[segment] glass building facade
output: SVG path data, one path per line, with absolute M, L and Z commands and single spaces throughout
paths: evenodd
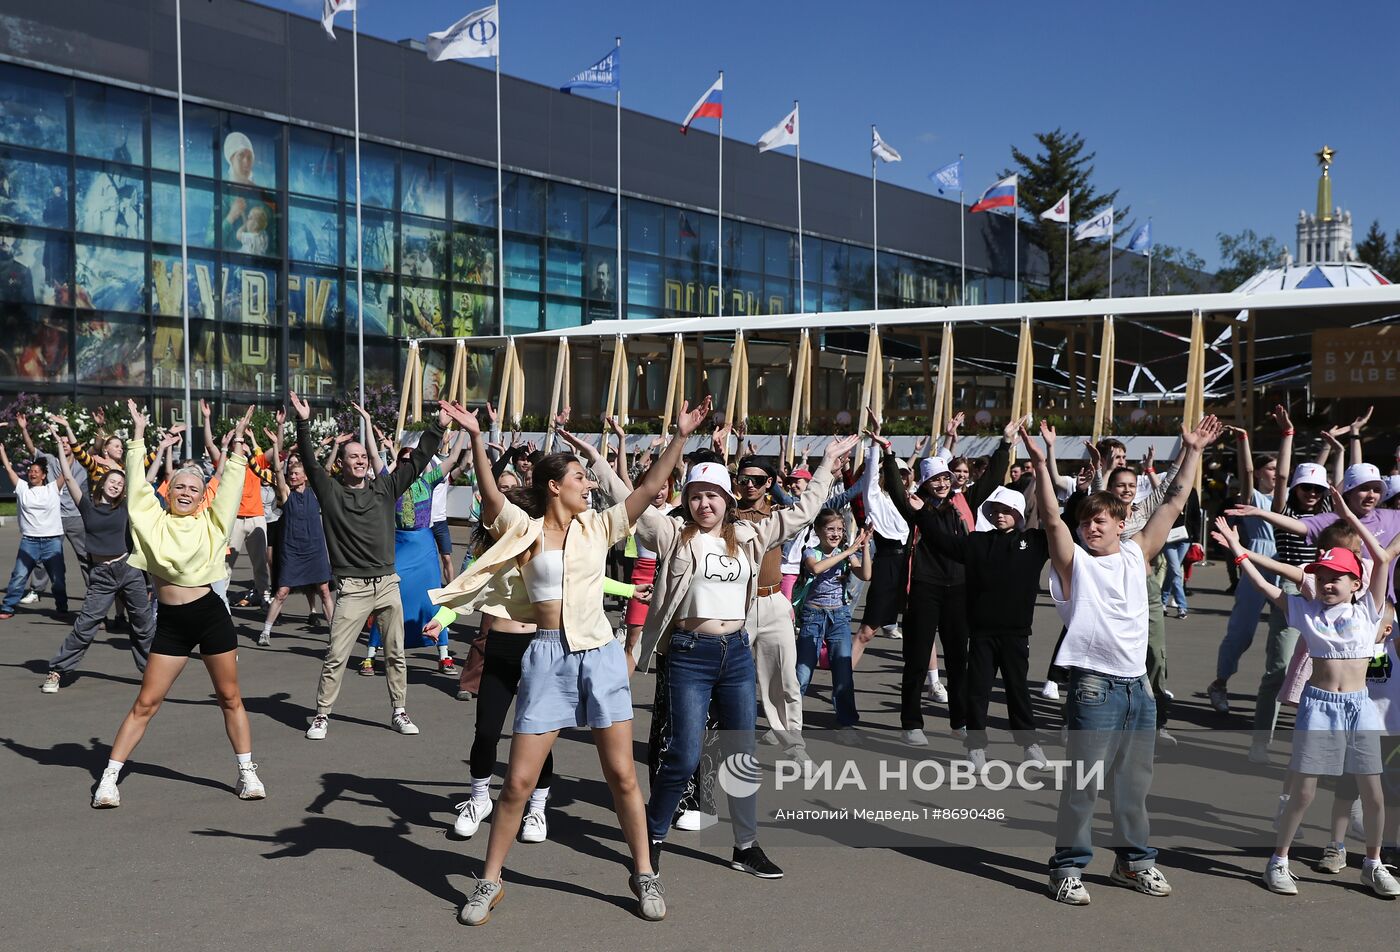
M 0 64 L 0 389 L 82 398 L 121 392 L 152 399 L 162 420 L 176 419 L 185 383 L 181 290 L 190 299 L 190 383 L 194 393 L 231 403 L 275 403 L 289 386 L 323 404 L 358 385 L 354 143 L 348 136 L 233 111 L 188 104 L 185 111 L 189 272 L 181 270 L 178 131 L 174 99 L 16 65 Z M 365 385 L 398 385 L 408 338 L 532 332 L 615 318 L 619 294 L 627 319 L 703 315 L 718 312 L 718 241 L 714 214 L 628 196 L 622 202 L 622 272 L 617 274 L 618 205 L 614 191 L 514 172 L 505 173 L 499 209 L 495 167 L 364 140 L 361 145 Z M 808 235 L 801 244 L 806 286 L 799 291 L 799 244 L 794 231 L 725 217 L 725 314 L 860 310 L 874 306 L 870 246 Z M 883 252 L 879 255 L 881 308 L 954 304 L 958 265 Z M 996 303 L 1010 298 L 1010 280 L 968 271 L 968 303 Z M 428 361 L 424 395 L 432 397 L 446 369 L 436 353 Z M 483 355 L 470 371 L 479 394 L 489 382 L 490 358 Z M 504 313 L 497 313 L 497 281 L 503 282 Z M 498 250 L 498 215 L 505 231 Z

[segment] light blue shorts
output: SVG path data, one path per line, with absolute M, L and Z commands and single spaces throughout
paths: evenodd
M 1290 770 L 1303 774 L 1322 776 L 1359 775 L 1377 775 L 1383 773 L 1379 738 L 1385 730 L 1378 711 L 1366 690 L 1351 692 L 1332 692 L 1319 689 L 1310 684 L 1303 688 L 1296 714 Z
M 603 728 L 634 718 L 624 651 L 615 638 L 602 647 L 578 651 L 568 651 L 559 630 L 542 630 L 535 633 L 523 657 L 513 730 L 518 733 L 541 734 L 568 728 Z

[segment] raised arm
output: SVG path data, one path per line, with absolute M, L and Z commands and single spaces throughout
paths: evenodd
M 1242 505 L 1249 505 L 1253 504 L 1254 468 L 1249 434 L 1246 429 L 1232 426 L 1228 428 L 1236 440 L 1237 474 L 1239 481 L 1239 500 Z
M 630 474 L 630 469 L 627 462 L 627 443 L 625 430 L 615 418 L 607 417 L 605 422 L 619 438 L 619 447 L 613 463 L 613 468 L 619 479 L 631 489 L 633 485 Z M 565 412 L 567 416 L 567 407 Z
M 1146 524 L 1135 540 L 1141 549 L 1145 560 L 1149 561 L 1159 554 L 1173 525 L 1182 514 L 1205 448 L 1219 438 L 1223 428 L 1219 420 L 1212 415 L 1208 415 L 1191 431 L 1183 430 L 1181 439 L 1183 452 L 1178 454 L 1176 472 L 1166 489 L 1164 499 L 1148 519 Z
M 28 425 L 28 418 L 26 413 L 17 413 L 15 417 L 16 424 L 20 430 L 21 434 L 22 442 L 27 454 L 32 458 L 38 455 Z
M 858 443 L 860 437 L 855 434 L 830 441 L 824 449 L 823 460 L 806 489 L 796 500 L 792 507 L 775 510 L 761 520 L 752 524 L 758 530 L 762 547 L 766 550 L 782 543 L 810 525 L 824 504 L 828 496 L 833 473 L 839 463 Z
M 993 454 L 982 478 L 964 492 L 965 500 L 971 511 L 975 513 L 997 487 L 1004 485 L 1009 468 L 1010 453 L 1012 448 L 1021 437 L 1020 433 L 1030 425 L 1031 419 L 1028 415 L 1023 419 L 1010 421 L 1003 431 L 1003 439 Z
M 818 575 L 840 564 L 848 558 L 863 550 L 869 543 L 873 530 L 869 527 L 864 527 L 850 546 L 844 549 L 836 551 L 826 558 L 819 559 L 808 556 L 803 559 L 804 565 L 811 575 Z
M 142 516 L 155 516 L 163 512 L 151 483 L 143 478 L 145 461 L 145 444 L 144 437 L 147 419 L 133 399 L 127 399 L 128 411 L 133 423 L 133 433 L 127 444 L 125 459 L 125 474 L 127 486 L 127 508 L 134 522 Z
M 207 511 L 211 521 L 217 529 L 226 533 L 232 530 L 242 496 L 248 458 L 238 453 L 229 452 L 224 454 L 222 473 L 219 486 Z M 252 416 L 254 407 L 250 405 L 231 430 L 230 442 L 242 437 Z
M 223 455 L 214 440 L 212 426 L 212 413 L 210 405 L 206 399 L 200 399 L 200 407 L 203 423 L 203 438 L 205 450 L 217 471 L 221 467 Z
M 1061 590 L 1067 600 L 1070 596 L 1073 560 L 1075 544 L 1069 526 L 1061 519 L 1049 517 L 1058 510 L 1054 484 L 1050 476 L 1046 453 L 1035 442 L 1023 426 L 1019 434 L 1035 474 L 1035 489 L 1037 508 L 1045 515 L 1041 521 L 1046 533 L 1052 567 L 1059 579 Z
M 470 441 L 474 467 L 477 477 L 477 490 L 481 504 L 480 523 L 484 526 L 492 525 L 500 514 L 506 501 L 498 486 L 478 419 L 478 411 L 466 409 L 458 404 L 448 402 L 443 404 L 450 418 L 463 428 Z M 488 405 L 488 412 L 494 422 L 494 413 Z
M 1375 536 L 1346 504 L 1338 487 L 1332 485 L 1331 490 L 1333 509 L 1340 514 L 1340 518 L 1355 530 L 1372 559 L 1372 573 L 1369 592 L 1374 606 L 1379 610 L 1384 608 L 1390 575 L 1389 567 L 1392 557 L 1391 552 L 1377 540 Z
M 311 440 L 309 423 L 310 415 L 310 408 L 293 390 L 288 395 L 297 421 L 296 428 L 298 452 L 309 481 L 314 491 L 323 502 L 332 490 L 331 479 L 317 457 Z
M 1355 419 L 1349 429 L 1349 452 L 1348 465 L 1355 465 L 1364 461 L 1361 431 L 1369 422 L 1374 410 L 1374 406 L 1368 406 L 1366 413 L 1362 416 Z
M 0 462 L 3 466 L 3 470 L 14 486 L 20 485 L 20 478 L 11 465 L 6 448 L 2 442 L 0 442 Z
M 56 429 L 51 424 L 50 433 L 58 450 L 60 477 L 75 505 L 81 501 L 83 495 L 79 484 L 71 473 L 73 462 L 67 451 L 64 441 L 59 435 Z
M 1322 433 L 1324 445 L 1317 458 L 1317 463 L 1325 465 L 1331 460 L 1329 475 L 1331 483 L 1335 485 L 1341 485 L 1343 481 L 1346 455 L 1344 448 L 1338 439 L 1339 435 L 1348 431 L 1349 427 L 1343 426 L 1338 428 L 1324 429 Z
M 1224 515 L 1238 518 L 1257 517 L 1272 525 L 1275 529 L 1279 529 L 1296 534 L 1307 536 L 1307 526 L 1298 519 L 1250 505 L 1236 505 L 1225 510 Z
M 1291 471 L 1291 460 L 1295 431 L 1287 410 L 1282 404 L 1276 405 L 1271 414 L 1280 427 L 1281 437 L 1276 466 L 1276 475 L 1272 511 L 1282 513 L 1287 503 L 1289 492 L 1289 479 Z
M 1267 580 L 1253 563 L 1240 541 L 1238 533 L 1223 515 L 1216 519 L 1216 532 L 1227 542 L 1231 556 L 1242 572 L 1257 589 L 1265 596 L 1268 601 L 1286 613 L 1287 609 L 1287 598 L 1281 589 Z

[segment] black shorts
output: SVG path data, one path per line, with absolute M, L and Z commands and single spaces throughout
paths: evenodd
M 872 576 L 866 588 L 864 614 L 862 620 L 862 625 L 878 628 L 896 623 L 905 607 L 907 591 L 908 551 L 905 546 L 896 542 L 877 540 L 872 561 Z
M 235 651 L 237 644 L 235 627 L 227 609 L 219 595 L 211 591 L 196 601 L 182 605 L 159 604 L 156 630 L 150 649 L 150 653 L 187 658 L 197 648 L 204 657 Z

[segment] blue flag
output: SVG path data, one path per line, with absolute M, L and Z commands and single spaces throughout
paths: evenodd
M 929 178 L 938 186 L 937 191 L 942 195 L 945 191 L 962 191 L 962 158 L 941 168 L 929 174 Z
M 1127 251 L 1148 255 L 1152 253 L 1153 244 L 1151 230 L 1151 221 L 1150 219 L 1136 231 L 1128 243 Z
M 562 92 L 570 92 L 576 88 L 605 89 L 620 89 L 620 47 L 614 47 L 607 55 L 588 68 L 580 72 L 561 87 Z

